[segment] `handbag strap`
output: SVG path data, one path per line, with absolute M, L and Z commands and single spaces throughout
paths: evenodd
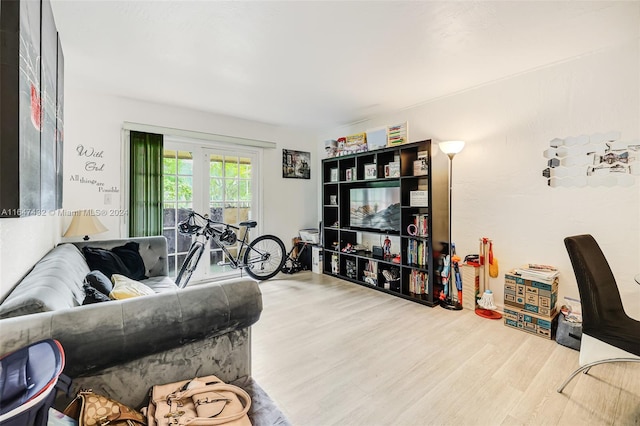
M 209 426 L 222 424 L 242 418 L 243 416 L 247 414 L 251 405 L 251 399 L 248 393 L 239 387 L 232 385 L 220 383 L 221 384 L 208 385 L 203 387 L 191 389 L 170 395 L 169 399 L 174 400 L 183 400 L 198 394 L 213 391 L 229 391 L 234 393 L 245 403 L 242 411 L 230 415 L 213 418 L 197 417 L 189 419 L 180 419 L 179 424 L 181 426 Z

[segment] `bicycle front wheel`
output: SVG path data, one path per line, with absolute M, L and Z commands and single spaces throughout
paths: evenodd
M 247 274 L 258 280 L 266 280 L 273 277 L 280 271 L 286 260 L 284 243 L 278 237 L 271 235 L 263 235 L 251 242 L 247 248 L 244 255 L 244 263 Z
M 184 288 L 188 283 L 192 275 L 195 270 L 204 250 L 204 244 L 200 241 L 198 241 L 193 244 L 188 253 L 183 263 L 175 281 L 175 284 L 180 288 Z

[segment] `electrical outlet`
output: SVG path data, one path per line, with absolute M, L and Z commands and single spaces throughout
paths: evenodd
M 104 194 L 104 204 L 106 205 L 110 205 L 112 202 L 112 194 L 106 193 L 108 194 Z

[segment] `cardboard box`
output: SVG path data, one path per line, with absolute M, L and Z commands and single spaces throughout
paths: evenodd
M 462 281 L 462 305 L 464 309 L 475 310 L 478 298 L 480 297 L 479 280 L 479 266 L 474 266 L 465 264 L 459 265 Z
M 323 272 L 323 251 L 322 247 L 314 246 L 312 248 L 312 272 L 320 274 L 324 273 Z
M 520 309 L 538 315 L 544 316 L 549 319 L 555 316 L 557 312 L 558 287 L 559 281 L 556 277 L 554 282 L 550 284 L 524 279 L 516 275 L 511 271 L 505 275 L 504 298 L 504 303 L 506 308 L 510 307 L 516 309 Z
M 558 315 L 557 313 L 550 317 L 533 314 L 525 310 L 519 309 L 512 309 L 506 306 L 505 305 L 503 316 L 505 326 L 513 328 L 533 334 L 550 340 L 554 338 L 556 332 L 558 320 Z

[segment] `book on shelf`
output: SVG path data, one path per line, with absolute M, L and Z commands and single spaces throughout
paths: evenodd
M 428 266 L 428 254 L 429 249 L 426 241 L 421 240 L 409 239 L 407 245 L 407 264 L 411 266 L 426 267 Z
M 413 224 L 409 225 L 407 230 L 410 236 L 429 236 L 428 221 L 428 214 L 414 214 Z
M 428 273 L 422 271 L 412 270 L 409 279 L 409 292 L 413 294 L 419 294 L 417 295 L 427 294 L 428 282 Z

